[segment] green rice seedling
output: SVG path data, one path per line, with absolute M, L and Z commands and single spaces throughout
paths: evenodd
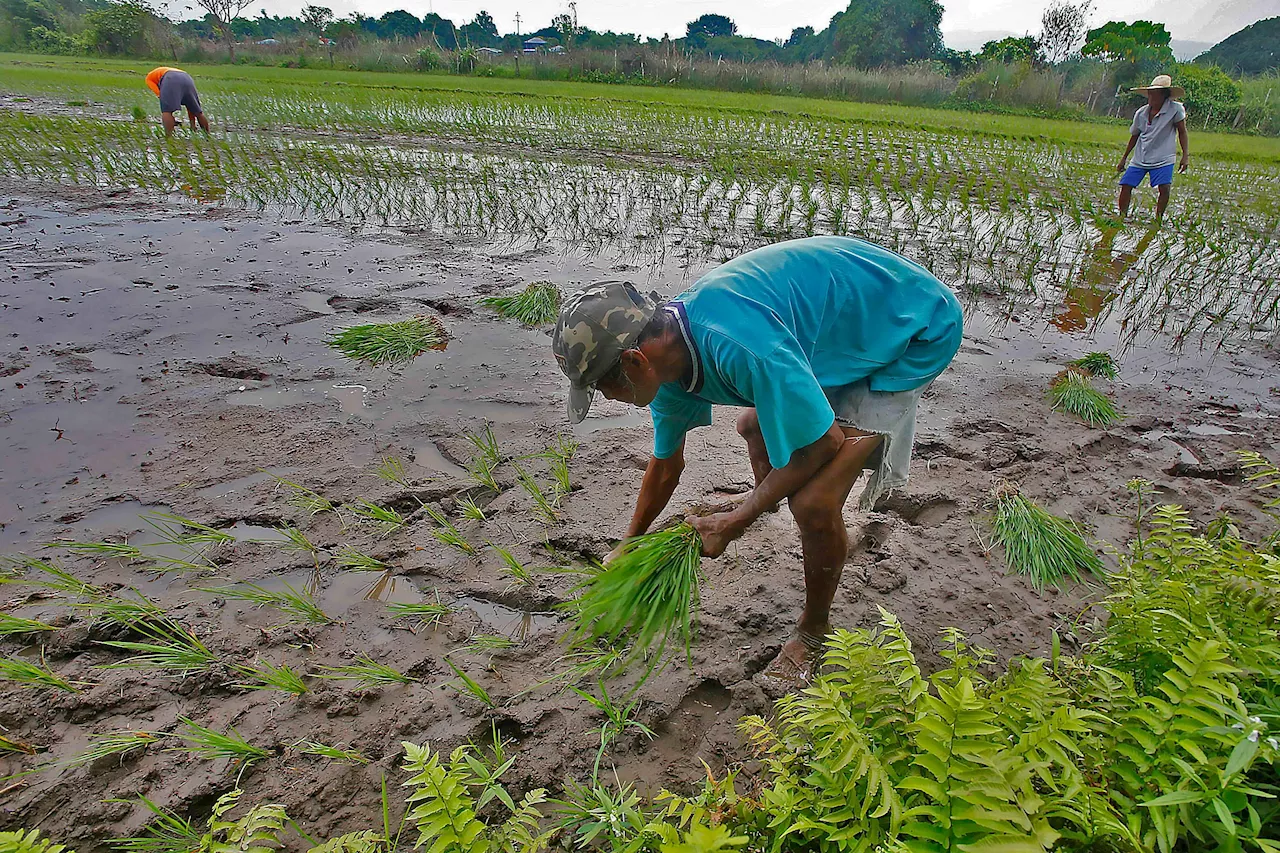
M 336 564 L 343 569 L 358 571 L 383 572 L 389 571 L 391 567 L 382 561 L 362 553 L 349 546 L 338 552 L 335 558 Z
M 1076 523 L 1051 515 L 1009 483 L 996 488 L 993 497 L 995 509 L 993 523 L 993 543 L 1004 546 L 1007 563 L 1012 570 L 1029 578 L 1034 589 L 1041 591 L 1046 584 L 1059 585 L 1063 578 L 1082 581 L 1082 571 L 1101 576 L 1104 571 L 1100 558 L 1085 542 Z
M 269 606 L 280 611 L 290 617 L 290 621 L 301 621 L 316 624 L 328 624 L 333 621 L 320 607 L 311 594 L 305 591 L 299 591 L 286 582 L 283 590 L 269 590 L 248 581 L 233 585 L 210 588 L 197 588 L 201 591 L 232 599 L 250 602 L 259 606 Z
M 501 316 L 519 321 L 530 327 L 554 322 L 558 317 L 562 295 L 557 285 L 549 281 L 541 281 L 530 284 L 519 294 L 483 298 L 480 303 L 491 308 Z
M 229 728 L 223 734 L 202 726 L 188 718 L 179 716 L 179 722 L 185 726 L 186 730 L 175 735 L 185 741 L 189 746 L 172 748 L 187 751 L 207 760 L 228 759 L 235 764 L 246 766 L 256 761 L 270 756 L 270 751 L 249 744 L 234 728 Z
M 140 548 L 126 543 L 118 543 L 105 541 L 96 542 L 61 541 L 54 543 L 50 543 L 50 547 L 59 547 L 77 554 L 97 556 L 103 559 L 120 559 L 128 561 L 144 560 L 144 554 Z
M 379 478 L 391 483 L 399 485 L 407 489 L 412 487 L 403 461 L 396 456 L 383 456 L 374 472 Z
M 1050 385 L 1049 394 L 1052 404 L 1052 409 L 1065 411 L 1096 427 L 1106 427 L 1118 420 L 1120 416 L 1113 403 L 1106 395 L 1094 388 L 1087 376 L 1078 370 L 1069 369 L 1061 372 Z
M 503 564 L 503 571 L 511 578 L 505 592 L 510 592 L 516 589 L 533 587 L 537 583 L 531 571 L 516 559 L 510 551 L 489 541 L 489 545 L 497 552 Z
M 50 670 L 42 662 L 38 665 L 22 658 L 0 657 L 0 680 L 11 681 L 25 686 L 53 688 L 67 692 L 78 692 L 81 687 L 87 686 L 86 683 L 68 681 Z
M 327 345 L 337 350 L 345 357 L 377 366 L 386 365 L 397 366 L 407 364 L 424 352 L 431 350 L 444 350 L 448 342 L 448 334 L 442 322 L 435 317 L 420 315 L 409 319 L 390 323 L 376 323 L 353 326 L 336 332 L 326 341 Z
M 462 650 L 472 654 L 490 654 L 515 648 L 518 644 L 509 638 L 501 635 L 485 634 L 473 634 L 461 648 Z
M 237 688 L 251 690 L 275 690 L 297 696 L 309 692 L 302 675 L 284 663 L 278 666 L 267 661 L 259 660 L 256 666 L 234 666 L 235 669 L 246 681 L 232 685 Z
M 148 823 L 137 836 L 112 839 L 112 848 L 123 853 L 190 853 L 201 848 L 203 832 L 193 821 L 161 807 L 143 796 L 138 796 L 138 802 L 155 815 L 155 819 Z M 118 799 L 107 802 L 120 802 Z
M 70 595 L 92 597 L 105 594 L 102 590 L 80 579 L 70 572 L 48 561 L 27 557 L 19 560 L 26 569 L 40 572 L 48 576 L 38 579 L 30 578 L 27 582 L 38 585 L 44 588 Z
M 449 683 L 454 690 L 460 693 L 467 692 L 490 709 L 497 708 L 496 704 L 490 695 L 481 685 L 476 682 L 447 657 L 443 659 L 457 676 L 461 684 Z
M 500 493 L 502 490 L 494 475 L 497 464 L 488 458 L 477 454 L 469 463 L 466 470 L 469 476 L 478 484 L 495 493 Z
M 73 607 L 87 611 L 91 617 L 93 626 L 117 625 L 125 628 L 131 629 L 144 622 L 158 623 L 166 619 L 166 613 L 160 606 L 135 589 L 130 589 L 127 594 L 98 594 L 86 601 L 73 603 Z
M 1094 351 L 1070 362 L 1069 365 L 1077 368 L 1092 377 L 1100 377 L 1110 380 L 1115 380 L 1118 376 L 1118 366 L 1110 354 L 1104 351 Z
M 283 487 L 288 491 L 287 504 L 303 511 L 313 517 L 318 514 L 329 512 L 337 513 L 337 507 L 329 500 L 318 493 L 306 487 L 282 477 L 272 475 L 276 479 L 278 487 Z
M 360 497 L 354 504 L 347 505 L 348 509 L 359 517 L 372 524 L 378 531 L 379 535 L 384 536 L 402 527 L 405 523 L 405 519 L 399 512 L 392 508 L 380 506 Z
M 284 538 L 278 541 L 272 541 L 269 543 L 283 551 L 310 555 L 318 564 L 320 548 L 312 542 L 308 538 L 299 528 L 290 526 L 276 528 Z
M 448 518 L 439 510 L 431 506 L 425 506 L 424 510 L 437 526 L 430 532 L 437 540 L 467 555 L 472 556 L 476 555 L 476 550 L 461 534 Z
M 415 628 L 436 627 L 441 619 L 453 612 L 453 608 L 440 602 L 437 591 L 434 602 L 398 602 L 388 604 L 388 612 L 396 619 L 415 619 Z
M 145 109 L 135 104 L 131 109 L 131 116 L 134 121 L 140 123 L 149 121 L 149 115 Z
M 557 663 L 567 665 L 565 669 L 559 671 L 537 682 L 519 695 L 533 691 L 549 685 L 559 683 L 563 686 L 576 684 L 588 677 L 599 679 L 610 677 L 625 663 L 628 653 L 627 647 L 596 644 L 569 652 L 558 659 Z
M 558 520 L 555 507 L 542 490 L 535 480 L 519 464 L 513 463 L 517 476 L 518 482 L 530 497 L 533 503 L 534 512 L 544 524 L 555 524 Z
M 362 653 L 355 658 L 355 663 L 334 667 L 321 666 L 313 675 L 318 678 L 337 680 L 355 680 L 359 688 L 364 689 L 390 684 L 406 684 L 415 683 L 417 679 L 401 673 L 393 668 L 375 661 L 366 653 Z
M 627 732 L 634 731 L 652 740 L 656 737 L 656 732 L 633 718 L 641 700 L 638 697 L 625 706 L 620 706 L 609 695 L 602 679 L 597 684 L 599 695 L 593 695 L 570 684 L 569 689 L 586 700 L 604 715 L 605 719 L 599 731 L 600 743 L 593 770 L 593 780 L 597 780 L 600 762 L 611 744 Z
M 0 612 L 0 637 L 14 636 L 55 630 L 54 626 L 35 620 L 17 617 Z
M 457 499 L 457 503 L 464 516 L 471 519 L 482 523 L 488 520 L 482 508 L 478 505 L 469 497 L 462 497 Z
M 476 433 L 468 433 L 466 437 L 476 449 L 476 455 L 491 463 L 495 467 L 503 461 L 501 451 L 494 435 L 490 424 L 486 423 L 483 431 Z
M 124 756 L 136 750 L 145 748 L 166 736 L 164 733 L 144 731 L 117 731 L 91 738 L 89 747 L 84 751 L 66 760 L 45 765 L 49 767 L 83 766 L 107 757 L 118 756 L 123 760 Z
M 169 672 L 179 677 L 195 672 L 206 671 L 218 663 L 218 657 L 186 628 L 166 618 L 156 622 L 139 623 L 135 627 L 148 637 L 148 641 L 103 641 L 98 644 L 123 651 L 136 652 L 133 656 L 112 664 L 101 665 L 100 669 L 156 669 Z
M 619 550 L 619 555 L 600 572 L 589 577 L 574 589 L 582 593 L 575 603 L 578 609 L 575 626 L 571 634 L 573 646 L 580 647 L 591 639 L 602 638 L 610 645 L 618 645 L 625 634 L 633 641 L 630 659 L 645 654 L 657 643 L 652 666 L 657 664 L 672 637 L 685 647 L 686 657 L 691 655 L 692 627 L 699 602 L 701 539 L 696 530 L 686 522 L 675 526 L 626 540 Z
M 294 746 L 300 753 L 310 755 L 327 758 L 331 760 L 342 761 L 352 764 L 369 764 L 370 760 L 357 751 L 344 749 L 337 746 L 332 746 L 312 741 L 298 741 Z
M 162 553 L 148 558 L 165 565 L 184 570 L 200 570 L 216 567 L 214 559 L 219 549 L 233 546 L 236 540 L 233 534 L 175 514 L 163 513 L 148 513 L 142 517 L 161 539 L 158 545 L 176 547 L 185 557 L 173 557 Z

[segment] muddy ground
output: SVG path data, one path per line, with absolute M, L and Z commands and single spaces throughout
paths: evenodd
M 420 681 L 363 692 L 348 682 L 313 679 L 304 698 L 235 689 L 230 671 L 182 679 L 96 667 L 122 658 L 62 602 L 0 585 L 4 611 L 60 626 L 43 640 L 44 659 L 62 676 L 93 683 L 75 695 L 0 685 L 0 733 L 40 748 L 40 755 L 0 758 L 0 775 L 75 756 L 94 735 L 120 730 L 174 731 L 181 716 L 219 730 L 228 726 L 274 753 L 242 774 L 248 801 L 279 801 L 317 839 L 378 824 L 381 775 L 398 784 L 401 740 L 449 749 L 498 725 L 520 755 L 508 778 L 516 791 L 589 777 L 601 720 L 574 694 L 525 690 L 558 669 L 562 624 L 553 608 L 569 596 L 573 577 L 545 572 L 534 589 L 511 589 L 491 548 L 475 560 L 436 542 L 421 514 L 392 535 L 293 509 L 267 470 L 297 481 L 340 503 L 364 498 L 411 513 L 425 500 L 450 512 L 471 542 L 501 544 L 530 566 L 560 565 L 605 554 L 625 527 L 652 439 L 645 414 L 605 402 L 584 425 L 558 524 L 539 523 L 509 463 L 500 468 L 501 496 L 475 490 L 462 469 L 473 451 L 463 435 L 490 423 L 503 451 L 511 456 L 539 452 L 565 425 L 563 381 L 549 352 L 547 330 L 528 330 L 477 307 L 476 298 L 549 277 L 568 289 L 599 277 L 624 275 L 671 296 L 710 264 L 644 266 L 541 250 L 518 251 L 427 233 L 369 230 L 79 191 L 32 196 L 30 187 L 9 186 L 0 203 L 0 553 L 33 553 L 57 538 L 153 541 L 139 514 L 166 509 L 232 531 L 241 538 L 209 576 L 145 573 L 115 561 L 68 557 L 63 563 L 94 583 L 137 587 L 191 627 L 229 663 L 266 659 L 303 669 L 338 664 L 363 651 Z M 1265 523 L 1231 453 L 1239 447 L 1271 451 L 1280 432 L 1276 353 L 1249 348 L 1171 357 L 1159 339 L 1125 353 L 1115 394 L 1126 420 L 1106 431 L 1049 412 L 1043 389 L 1065 360 L 1116 342 L 1105 322 L 1087 338 L 1062 334 L 1032 312 L 1004 323 L 971 305 L 963 350 L 924 398 L 912 483 L 869 516 L 846 510 L 853 545 L 833 617 L 841 627 L 873 625 L 880 606 L 899 614 L 927 666 L 937 664 L 940 628 L 956 626 L 1003 657 L 1045 651 L 1054 628 L 1072 642 L 1091 588 L 1036 593 L 985 547 L 984 502 L 994 483 L 1012 479 L 1055 512 L 1079 519 L 1102 541 L 1120 545 L 1132 532 L 1131 477 L 1153 480 L 1160 499 L 1185 504 L 1201 522 L 1227 511 L 1254 533 Z M 716 767 L 746 757 L 734 721 L 771 708 L 771 687 L 760 677 L 799 612 L 803 591 L 797 530 L 785 509 L 757 523 L 724 558 L 707 562 L 701 627 L 690 668 L 679 660 L 643 687 L 639 717 L 659 734 L 654 742 L 629 737 L 610 754 L 621 776 L 653 788 L 686 784 L 702 775 L 697 755 Z M 37 827 L 85 853 L 139 829 L 149 815 L 124 799 L 145 795 L 162 806 L 201 817 L 237 777 L 228 764 L 154 746 L 125 759 L 45 771 L 0 784 L 0 828 Z M 285 626 L 281 615 L 195 590 L 231 581 L 303 585 L 314 580 L 313 559 L 260 541 L 288 522 L 330 551 L 349 544 L 394 566 L 390 577 L 343 571 L 322 559 L 316 597 L 337 625 Z M 440 315 L 453 340 L 398 372 L 344 362 L 322 344 L 335 327 L 418 313 Z M 750 470 L 729 409 L 688 442 L 689 465 L 672 507 L 739 494 L 750 486 Z M 409 631 L 388 616 L 386 602 L 435 598 L 460 608 L 436 630 Z M 356 766 L 303 755 L 288 747 L 303 738 L 360 750 L 372 763 Z M 448 654 L 501 702 L 496 712 L 449 687 Z M 507 634 L 519 647 L 491 656 L 458 650 L 472 633 Z M 392 485 L 372 473 L 386 455 L 405 460 L 413 488 Z M 465 494 L 486 505 L 487 523 L 461 520 L 453 502 Z M 39 655 L 29 637 L 0 642 L 5 654 Z M 545 462 L 525 462 L 549 486 Z

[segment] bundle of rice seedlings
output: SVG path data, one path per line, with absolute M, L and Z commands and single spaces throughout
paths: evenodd
M 293 745 L 301 753 L 354 764 L 369 764 L 370 760 L 357 751 L 344 749 L 339 746 L 323 744 L 319 742 L 302 740 Z
M 400 672 L 391 667 L 373 660 L 367 653 L 362 652 L 354 658 L 354 663 L 334 667 L 322 666 L 311 674 L 316 678 L 335 680 L 354 680 L 361 689 L 371 689 L 382 685 L 415 683 L 418 679 Z
M 701 539 L 696 530 L 686 522 L 669 528 L 632 538 L 622 545 L 619 555 L 606 566 L 574 588 L 582 594 L 573 603 L 577 605 L 576 624 L 571 633 L 572 645 L 580 647 L 602 637 L 611 646 L 618 646 L 625 633 L 633 643 L 629 660 L 647 653 L 657 644 L 651 667 L 660 659 L 672 637 L 690 653 L 693 618 L 699 602 Z
M 406 320 L 389 323 L 377 323 L 357 325 L 335 332 L 325 343 L 350 359 L 367 362 L 374 366 L 387 365 L 397 366 L 406 364 L 427 350 L 444 350 L 448 342 L 447 330 L 439 319 L 431 316 L 419 315 Z
M 1110 354 L 1104 351 L 1094 351 L 1070 362 L 1070 365 L 1078 368 L 1092 377 L 1100 377 L 1110 380 L 1115 380 L 1118 376 L 1118 366 Z
M 558 316 L 562 295 L 557 285 L 549 281 L 539 281 L 528 285 L 520 294 L 483 298 L 480 303 L 491 308 L 501 316 L 517 320 L 529 326 L 534 326 L 554 322 Z
M 1096 389 L 1084 373 L 1076 369 L 1067 369 L 1058 374 L 1049 389 L 1049 395 L 1052 402 L 1052 409 L 1064 411 L 1076 416 L 1091 426 L 1106 427 L 1120 419 L 1120 415 L 1111 400 L 1104 394 Z
M 396 619 L 407 619 L 416 620 L 412 630 L 428 627 L 433 628 L 438 625 L 441 619 L 453 612 L 453 608 L 440 602 L 437 590 L 434 602 L 391 603 L 387 605 L 388 612 Z
M 1083 539 L 1079 527 L 1074 522 L 1051 515 L 1009 483 L 996 488 L 993 497 L 995 509 L 993 524 L 993 541 L 1004 547 L 1007 564 L 1012 570 L 1029 578 L 1034 589 L 1041 591 L 1047 583 L 1058 586 L 1063 577 L 1078 581 L 1082 580 L 1081 571 L 1099 575 L 1103 573 L 1102 561 Z
M 56 630 L 54 626 L 35 620 L 12 616 L 4 613 L 0 613 L 0 637 L 4 637 Z

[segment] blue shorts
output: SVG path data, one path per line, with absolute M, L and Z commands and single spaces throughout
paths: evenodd
M 1138 166 L 1129 166 L 1124 173 L 1119 182 L 1121 186 L 1136 187 L 1140 186 L 1143 179 L 1149 175 L 1150 186 L 1155 187 L 1163 186 L 1172 184 L 1174 171 L 1174 163 L 1149 169 Z

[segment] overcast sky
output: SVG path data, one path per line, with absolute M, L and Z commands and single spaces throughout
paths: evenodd
M 821 30 L 835 12 L 847 6 L 849 0 L 809 0 L 803 3 L 783 3 L 776 0 L 578 0 L 579 23 L 594 29 L 637 33 L 643 36 L 682 35 L 687 22 L 708 11 L 732 16 L 742 34 L 771 39 L 788 36 L 793 27 L 809 25 Z M 1112 19 L 1152 18 L 1167 23 L 1175 39 L 1214 42 L 1255 20 L 1280 15 L 1280 0 L 1096 0 L 1092 21 L 1096 25 Z M 375 16 L 400 7 L 420 16 L 432 10 L 461 24 L 471 19 L 480 8 L 492 13 L 502 33 L 515 31 L 515 13 L 520 12 L 522 32 L 544 27 L 552 16 L 567 9 L 567 0 L 311 0 L 319 5 L 329 5 L 340 18 L 354 11 Z M 1035 33 L 1039 28 L 1039 17 L 1048 0 L 943 0 L 945 11 L 942 24 L 944 34 L 954 41 L 971 40 L 974 33 L 994 32 Z M 273 15 L 295 15 L 308 0 L 263 0 L 260 6 Z M 172 0 L 169 8 L 176 17 L 192 16 L 184 8 L 191 0 Z M 246 14 L 255 15 L 260 7 L 254 4 Z

